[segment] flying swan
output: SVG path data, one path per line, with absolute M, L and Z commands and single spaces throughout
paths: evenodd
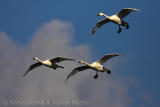
M 123 8 L 120 12 L 111 16 L 107 16 L 107 15 L 103 13 L 99 13 L 98 16 L 104 16 L 105 18 L 105 19 L 98 21 L 92 31 L 91 34 L 92 35 L 95 33 L 98 28 L 107 23 L 112 22 L 116 24 L 118 24 L 119 28 L 118 33 L 120 33 L 122 29 L 121 29 L 120 25 L 125 26 L 127 30 L 129 28 L 129 24 L 122 19 L 127 16 L 127 15 L 133 11 L 141 11 L 141 10 L 134 8 Z
M 61 68 L 65 68 L 62 66 L 60 66 L 55 63 L 57 63 L 62 61 L 71 60 L 69 61 L 74 61 L 74 59 L 72 59 L 61 57 L 60 56 L 53 59 L 47 60 L 45 60 L 43 61 L 39 59 L 36 57 L 33 58 L 33 60 L 37 60 L 38 62 L 31 65 L 26 71 L 23 75 L 24 78 L 29 72 L 35 68 L 40 66 L 43 65 L 50 68 L 54 69 Z
M 72 70 L 74 71 L 70 72 L 66 79 L 66 81 L 72 76 L 79 72 L 87 69 L 91 69 L 96 71 L 96 76 L 95 74 L 94 79 L 97 79 L 98 77 L 98 72 L 107 72 L 109 75 L 111 72 L 111 71 L 103 66 L 102 63 L 106 62 L 108 60 L 113 57 L 121 55 L 119 54 L 109 54 L 107 55 L 106 55 L 100 59 L 90 64 L 82 60 L 81 60 L 78 62 L 86 65 L 82 66 L 81 66 L 74 69 Z

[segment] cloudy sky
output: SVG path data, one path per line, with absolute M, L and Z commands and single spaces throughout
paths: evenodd
M 9 107 L 16 105 L 24 107 L 31 107 L 33 104 L 24 104 L 27 100 L 32 101 L 40 101 L 40 103 L 35 104 L 37 106 L 42 105 L 46 107 L 49 106 L 66 106 L 89 107 L 136 107 L 156 107 L 160 106 L 160 96 L 159 92 L 160 88 L 159 84 L 160 78 L 159 79 L 160 72 L 158 55 L 160 54 L 159 43 L 160 38 L 158 34 L 160 34 L 159 25 L 158 27 L 159 21 L 155 21 L 160 18 L 158 11 L 160 9 L 158 0 L 147 1 L 145 0 L 123 0 L 119 1 L 115 0 L 48 0 L 16 0 L 12 1 L 8 0 L 0 0 L 0 105 L 5 105 Z M 69 72 L 75 67 L 81 66 L 76 62 L 65 62 L 59 63 L 66 68 L 54 70 L 44 67 L 40 67 L 34 70 L 24 78 L 22 76 L 25 71 L 30 65 L 34 63 L 32 59 L 36 56 L 43 60 L 52 58 L 59 56 L 74 58 L 78 60 L 82 59 L 90 62 L 94 61 L 109 53 L 120 53 L 123 55 L 110 60 L 103 65 L 109 68 L 112 72 L 111 76 L 101 72 L 97 80 L 92 79 L 96 72 L 91 70 L 87 70 L 76 75 L 70 78 L 66 84 L 65 80 Z M 124 19 L 130 24 L 129 30 L 122 28 L 122 31 L 119 35 L 117 32 L 118 28 L 115 24 L 111 23 L 105 25 L 99 29 L 97 31 L 93 37 L 90 37 L 90 32 L 97 21 L 104 18 L 96 15 L 100 12 L 103 12 L 109 15 L 116 13 L 122 9 L 128 7 L 139 8 L 143 12 L 134 12 Z M 21 104 L 17 102 L 19 100 Z

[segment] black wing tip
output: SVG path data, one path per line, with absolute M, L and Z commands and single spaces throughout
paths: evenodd
M 95 31 L 92 31 L 90 34 L 91 38 L 95 33 Z
M 59 58 L 62 58 L 63 60 L 63 58 L 67 60 L 74 61 L 76 60 L 74 59 L 69 58 L 65 57 L 59 56 L 53 59 Z
M 97 29 L 96 26 L 92 29 L 92 33 L 91 31 L 90 36 L 93 36 L 95 33 Z M 97 25 L 97 24 L 96 23 L 96 25 Z
M 105 54 L 108 55 L 119 56 L 123 55 L 119 53 L 115 53 L 113 54 Z
M 68 82 L 68 78 L 66 78 L 65 82 Z
M 127 9 L 137 11 L 142 11 L 142 10 L 135 8 L 124 8 L 122 9 Z
M 70 59 L 68 60 L 75 61 L 75 59 L 74 59 Z
M 70 76 L 71 75 L 68 75 L 65 81 L 68 82 L 68 80 Z
M 121 56 L 121 54 L 119 53 L 117 53 L 113 55 L 117 56 Z
M 71 61 L 75 61 L 77 60 L 73 59 L 66 58 L 67 60 Z
M 25 77 L 28 73 L 30 70 L 29 68 L 22 76 L 23 77 Z
M 53 59 L 58 58 L 65 58 L 61 56 L 58 56 Z
M 117 53 L 116 56 L 124 56 L 124 54 L 122 53 Z
M 25 73 L 22 75 L 23 79 L 26 75 L 26 73 Z
M 119 53 L 114 54 L 117 56 L 121 56 L 121 54 Z
M 72 72 L 70 73 L 69 73 L 65 81 L 67 82 L 70 77 L 72 76 Z

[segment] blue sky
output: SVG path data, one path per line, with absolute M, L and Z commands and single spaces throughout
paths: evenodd
M 153 1 L 145 0 L 119 0 L 121 1 L 113 0 L 12 0 L 14 1 L 6 0 L 0 0 L 0 32 L 5 32 L 15 43 L 20 45 L 22 48 L 32 40 L 34 34 L 38 28 L 47 22 L 53 20 L 60 20 L 68 22 L 73 25 L 73 39 L 72 46 L 77 46 L 83 44 L 89 45 L 91 49 L 91 61 L 95 60 L 106 54 L 113 53 L 122 53 L 127 60 L 117 65 L 118 69 L 116 73 L 122 77 L 133 78 L 137 80 L 139 84 L 139 87 L 134 86 L 130 86 L 129 91 L 129 95 L 134 101 L 134 106 L 139 105 L 147 102 L 139 97 L 139 93 L 145 92 L 149 94 L 153 101 L 151 105 L 154 104 L 154 106 L 160 105 L 159 100 L 160 102 L 159 89 L 160 91 L 159 80 L 160 82 L 159 74 L 160 76 L 159 60 L 160 48 L 159 50 L 160 42 L 159 44 L 160 37 L 159 22 L 160 16 L 159 11 L 160 9 L 158 0 L 151 0 Z M 96 16 L 99 12 L 103 12 L 109 15 L 116 13 L 122 9 L 128 7 L 142 9 L 142 12 L 134 12 L 124 19 L 130 24 L 129 31 L 122 27 L 122 31 L 119 35 L 117 32 L 118 26 L 112 23 L 107 24 L 98 29 L 94 36 L 90 37 L 89 35 L 93 27 L 97 21 L 103 19 L 103 17 Z

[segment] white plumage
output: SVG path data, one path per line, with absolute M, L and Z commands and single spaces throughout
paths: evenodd
M 118 13 L 111 16 L 107 16 L 107 15 L 103 13 L 99 13 L 98 16 L 104 16 L 106 19 L 101 20 L 97 22 L 91 33 L 92 36 L 96 31 L 98 28 L 107 23 L 112 22 L 118 25 L 119 27 L 118 33 L 122 32 L 121 31 L 121 29 L 120 25 L 125 26 L 127 30 L 129 28 L 129 24 L 122 19 L 127 16 L 127 15 L 133 11 L 141 11 L 141 10 L 134 8 L 125 8 L 123 9 L 119 12 Z
M 94 77 L 96 80 L 98 77 L 98 72 L 107 72 L 109 75 L 111 72 L 111 71 L 103 66 L 102 63 L 106 62 L 108 60 L 113 57 L 121 55 L 119 54 L 109 54 L 107 55 L 106 55 L 100 59 L 90 64 L 82 60 L 81 60 L 78 62 L 86 65 L 78 67 L 74 69 L 73 70 L 69 75 L 68 75 L 66 80 L 67 80 L 72 76 L 81 71 L 88 69 L 92 69 L 96 71 L 97 71 L 95 76 Z
M 41 60 L 36 57 L 34 58 L 33 59 L 33 60 L 37 60 L 38 62 L 34 64 L 31 65 L 26 71 L 23 75 L 23 77 L 27 75 L 29 72 L 35 68 L 40 66 L 43 65 L 47 67 L 49 67 L 53 69 L 61 68 L 65 68 L 62 66 L 60 66 L 55 63 L 57 63 L 62 61 L 71 60 L 69 61 L 74 61 L 74 59 L 72 59 L 61 57 L 57 57 L 53 59 L 47 60 L 41 61 L 43 60 Z

